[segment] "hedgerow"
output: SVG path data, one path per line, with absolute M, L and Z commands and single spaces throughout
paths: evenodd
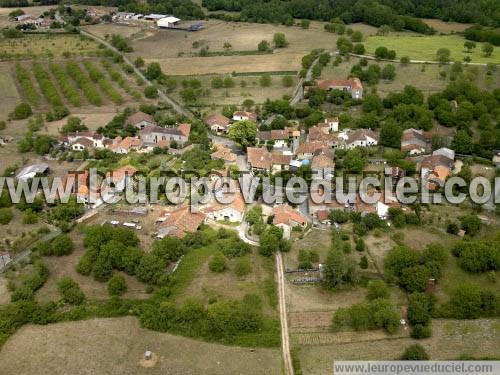
M 112 85 L 106 78 L 102 72 L 92 64 L 92 62 L 88 60 L 83 63 L 87 70 L 91 79 L 95 82 L 99 84 L 100 87 L 113 102 L 117 104 L 122 104 L 124 100 L 120 94 Z
M 77 91 L 73 86 L 65 71 L 62 67 L 51 62 L 49 66 L 52 73 L 56 79 L 60 88 L 62 92 L 66 98 L 72 105 L 77 107 L 81 105 L 80 96 Z
M 88 101 L 92 104 L 98 106 L 102 105 L 102 98 L 95 86 L 92 82 L 89 76 L 84 73 L 76 62 L 72 61 L 68 61 L 66 64 L 66 70 L 83 92 Z
M 31 104 L 36 105 L 39 103 L 39 94 L 35 88 L 31 79 L 29 72 L 18 63 L 16 65 L 16 75 L 19 82 L 23 90 L 26 95 L 28 100 Z

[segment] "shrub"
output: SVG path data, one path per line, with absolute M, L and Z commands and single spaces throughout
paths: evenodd
M 77 282 L 68 277 L 63 277 L 57 284 L 58 290 L 61 295 L 64 302 L 74 305 L 81 305 L 85 299 L 85 295 L 81 290 Z
M 380 298 L 385 298 L 385 299 L 389 298 L 389 292 L 388 288 L 386 284 L 383 280 L 372 280 L 368 283 L 367 298 L 369 300 L 374 300 Z
M 433 308 L 434 304 L 434 296 L 423 293 L 412 293 L 409 298 L 409 302 L 407 315 L 409 323 L 412 325 L 420 325 L 424 326 L 430 323 L 431 316 L 431 312 Z
M 17 104 L 14 110 L 11 114 L 10 117 L 15 120 L 18 120 L 25 119 L 32 115 L 32 111 L 31 106 L 27 103 L 22 102 L 24 103 Z
M 271 85 L 272 81 L 272 79 L 270 75 L 268 74 L 263 74 L 260 78 L 260 86 L 264 87 L 268 87 Z
M 414 326 L 413 325 L 411 332 L 411 337 L 417 339 L 421 339 L 428 338 L 432 336 L 432 329 L 430 325 L 424 325 L 418 324 Z
M 242 277 L 247 275 L 251 273 L 252 271 L 252 265 L 249 259 L 245 258 L 242 258 L 237 260 L 234 270 L 235 274 L 239 277 Z
M 286 39 L 286 38 L 285 34 L 281 33 L 275 33 L 273 37 L 273 41 L 275 48 L 282 48 L 287 47 L 289 43 L 288 42 Z
M 355 247 L 357 251 L 362 252 L 365 250 L 365 243 L 363 239 L 361 238 L 359 238 L 356 242 L 356 247 Z
M 213 256 L 209 263 L 209 268 L 212 272 L 216 272 L 218 273 L 222 272 L 227 268 L 226 263 L 226 259 L 222 253 L 219 252 L 214 255 Z
M 125 38 L 120 35 L 116 34 L 112 34 L 110 42 L 113 47 L 114 47 L 119 51 L 128 53 L 133 51 L 133 49 Z
M 403 360 L 429 360 L 430 357 L 422 346 L 418 344 L 414 344 L 406 348 L 401 358 Z
M 13 217 L 13 214 L 11 208 L 0 208 L 0 224 L 5 225 L 9 224 Z
M 121 295 L 126 292 L 127 288 L 127 285 L 125 279 L 122 275 L 118 274 L 114 274 L 110 280 L 108 281 L 107 290 L 108 288 L 108 293 L 112 296 L 117 295 Z
M 73 242 L 72 242 L 71 238 L 67 235 L 63 234 L 56 237 L 51 243 L 52 253 L 51 255 L 62 256 L 71 254 L 74 248 Z
M 144 90 L 144 94 L 146 98 L 153 99 L 158 98 L 158 91 L 155 86 L 146 86 Z
M 291 87 L 293 84 L 293 77 L 287 75 L 282 78 L 282 82 L 284 87 Z
M 362 256 L 360 260 L 359 265 L 361 269 L 367 269 L 369 265 L 368 260 L 369 259 L 365 256 Z
M 25 211 L 23 218 L 23 224 L 28 224 L 26 225 L 33 224 L 34 224 L 38 222 L 38 215 L 30 209 L 29 209 Z

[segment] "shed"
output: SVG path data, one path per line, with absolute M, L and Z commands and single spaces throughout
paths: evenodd
M 24 167 L 16 176 L 17 181 L 26 181 L 34 177 L 39 174 L 43 174 L 48 172 L 49 168 L 48 164 L 44 163 L 37 163 L 39 164 L 35 164 L 28 166 Z
M 181 20 L 177 18 L 172 16 L 167 16 L 169 17 L 162 18 L 157 21 L 157 26 L 160 28 L 172 28 L 176 26 L 176 24 Z

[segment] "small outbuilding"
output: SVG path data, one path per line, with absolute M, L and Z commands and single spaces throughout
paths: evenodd
M 172 16 L 167 16 L 169 17 L 162 18 L 157 21 L 157 26 L 160 28 L 172 28 L 176 27 L 176 26 L 180 20 L 180 19 L 177 18 Z

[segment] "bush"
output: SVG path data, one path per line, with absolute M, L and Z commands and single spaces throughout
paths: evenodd
M 412 338 L 417 339 L 421 339 L 428 338 L 432 336 L 432 329 L 430 325 L 424 325 L 418 324 L 414 326 L 413 326 L 410 334 Z
M 371 280 L 368 284 L 367 299 L 370 300 L 374 300 L 379 298 L 383 298 L 386 299 L 390 296 L 388 288 L 386 284 L 383 280 Z
M 146 98 L 153 99 L 158 98 L 158 90 L 153 86 L 146 86 L 144 90 L 144 94 Z
M 51 255 L 62 256 L 71 254 L 73 251 L 74 247 L 73 243 L 71 239 L 68 235 L 63 234 L 56 237 L 51 243 L 52 253 Z
M 213 272 L 219 273 L 224 271 L 227 268 L 226 263 L 226 259 L 224 255 L 219 252 L 214 255 L 213 256 L 209 263 L 209 269 Z
M 64 302 L 74 305 L 81 305 L 85 299 L 85 295 L 81 290 L 77 282 L 68 277 L 63 277 L 57 284 L 58 290 L 61 295 Z
M 30 225 L 30 224 L 34 224 L 38 222 L 38 215 L 30 209 L 29 209 L 25 211 L 23 218 L 23 224 Z
M 406 349 L 401 358 L 403 360 L 429 360 L 430 358 L 426 351 L 425 350 L 422 346 L 418 344 L 414 344 L 406 348 Z
M 252 265 L 249 259 L 245 258 L 240 258 L 236 263 L 234 270 L 235 274 L 239 277 L 242 277 L 247 275 L 251 273 L 252 271 Z
M 32 111 L 31 106 L 27 103 L 22 102 L 24 103 L 17 104 L 14 110 L 11 114 L 10 117 L 15 120 L 19 120 L 28 118 L 32 115 Z
M 288 42 L 286 39 L 286 38 L 285 34 L 281 33 L 275 33 L 273 37 L 273 41 L 275 48 L 282 48 L 287 47 L 289 43 Z
M 109 295 L 114 296 L 121 295 L 127 291 L 127 285 L 125 279 L 122 275 L 118 274 L 114 274 L 110 280 L 109 279 L 107 287 Z
M 423 293 L 412 293 L 409 298 L 409 302 L 407 315 L 409 323 L 414 326 L 419 325 L 425 326 L 429 324 L 431 319 L 431 314 L 434 304 L 434 297 L 431 295 Z
M 338 330 L 343 326 L 348 326 L 357 331 L 369 330 L 383 328 L 389 333 L 395 333 L 399 327 L 400 321 L 399 315 L 390 301 L 383 299 L 377 299 L 372 301 L 355 304 L 348 308 L 341 308 L 336 311 L 333 318 L 332 324 L 333 330 Z
M 6 208 L 1 208 L 0 211 L 0 224 L 5 225 L 9 224 L 13 217 L 13 214 L 11 208 Z

